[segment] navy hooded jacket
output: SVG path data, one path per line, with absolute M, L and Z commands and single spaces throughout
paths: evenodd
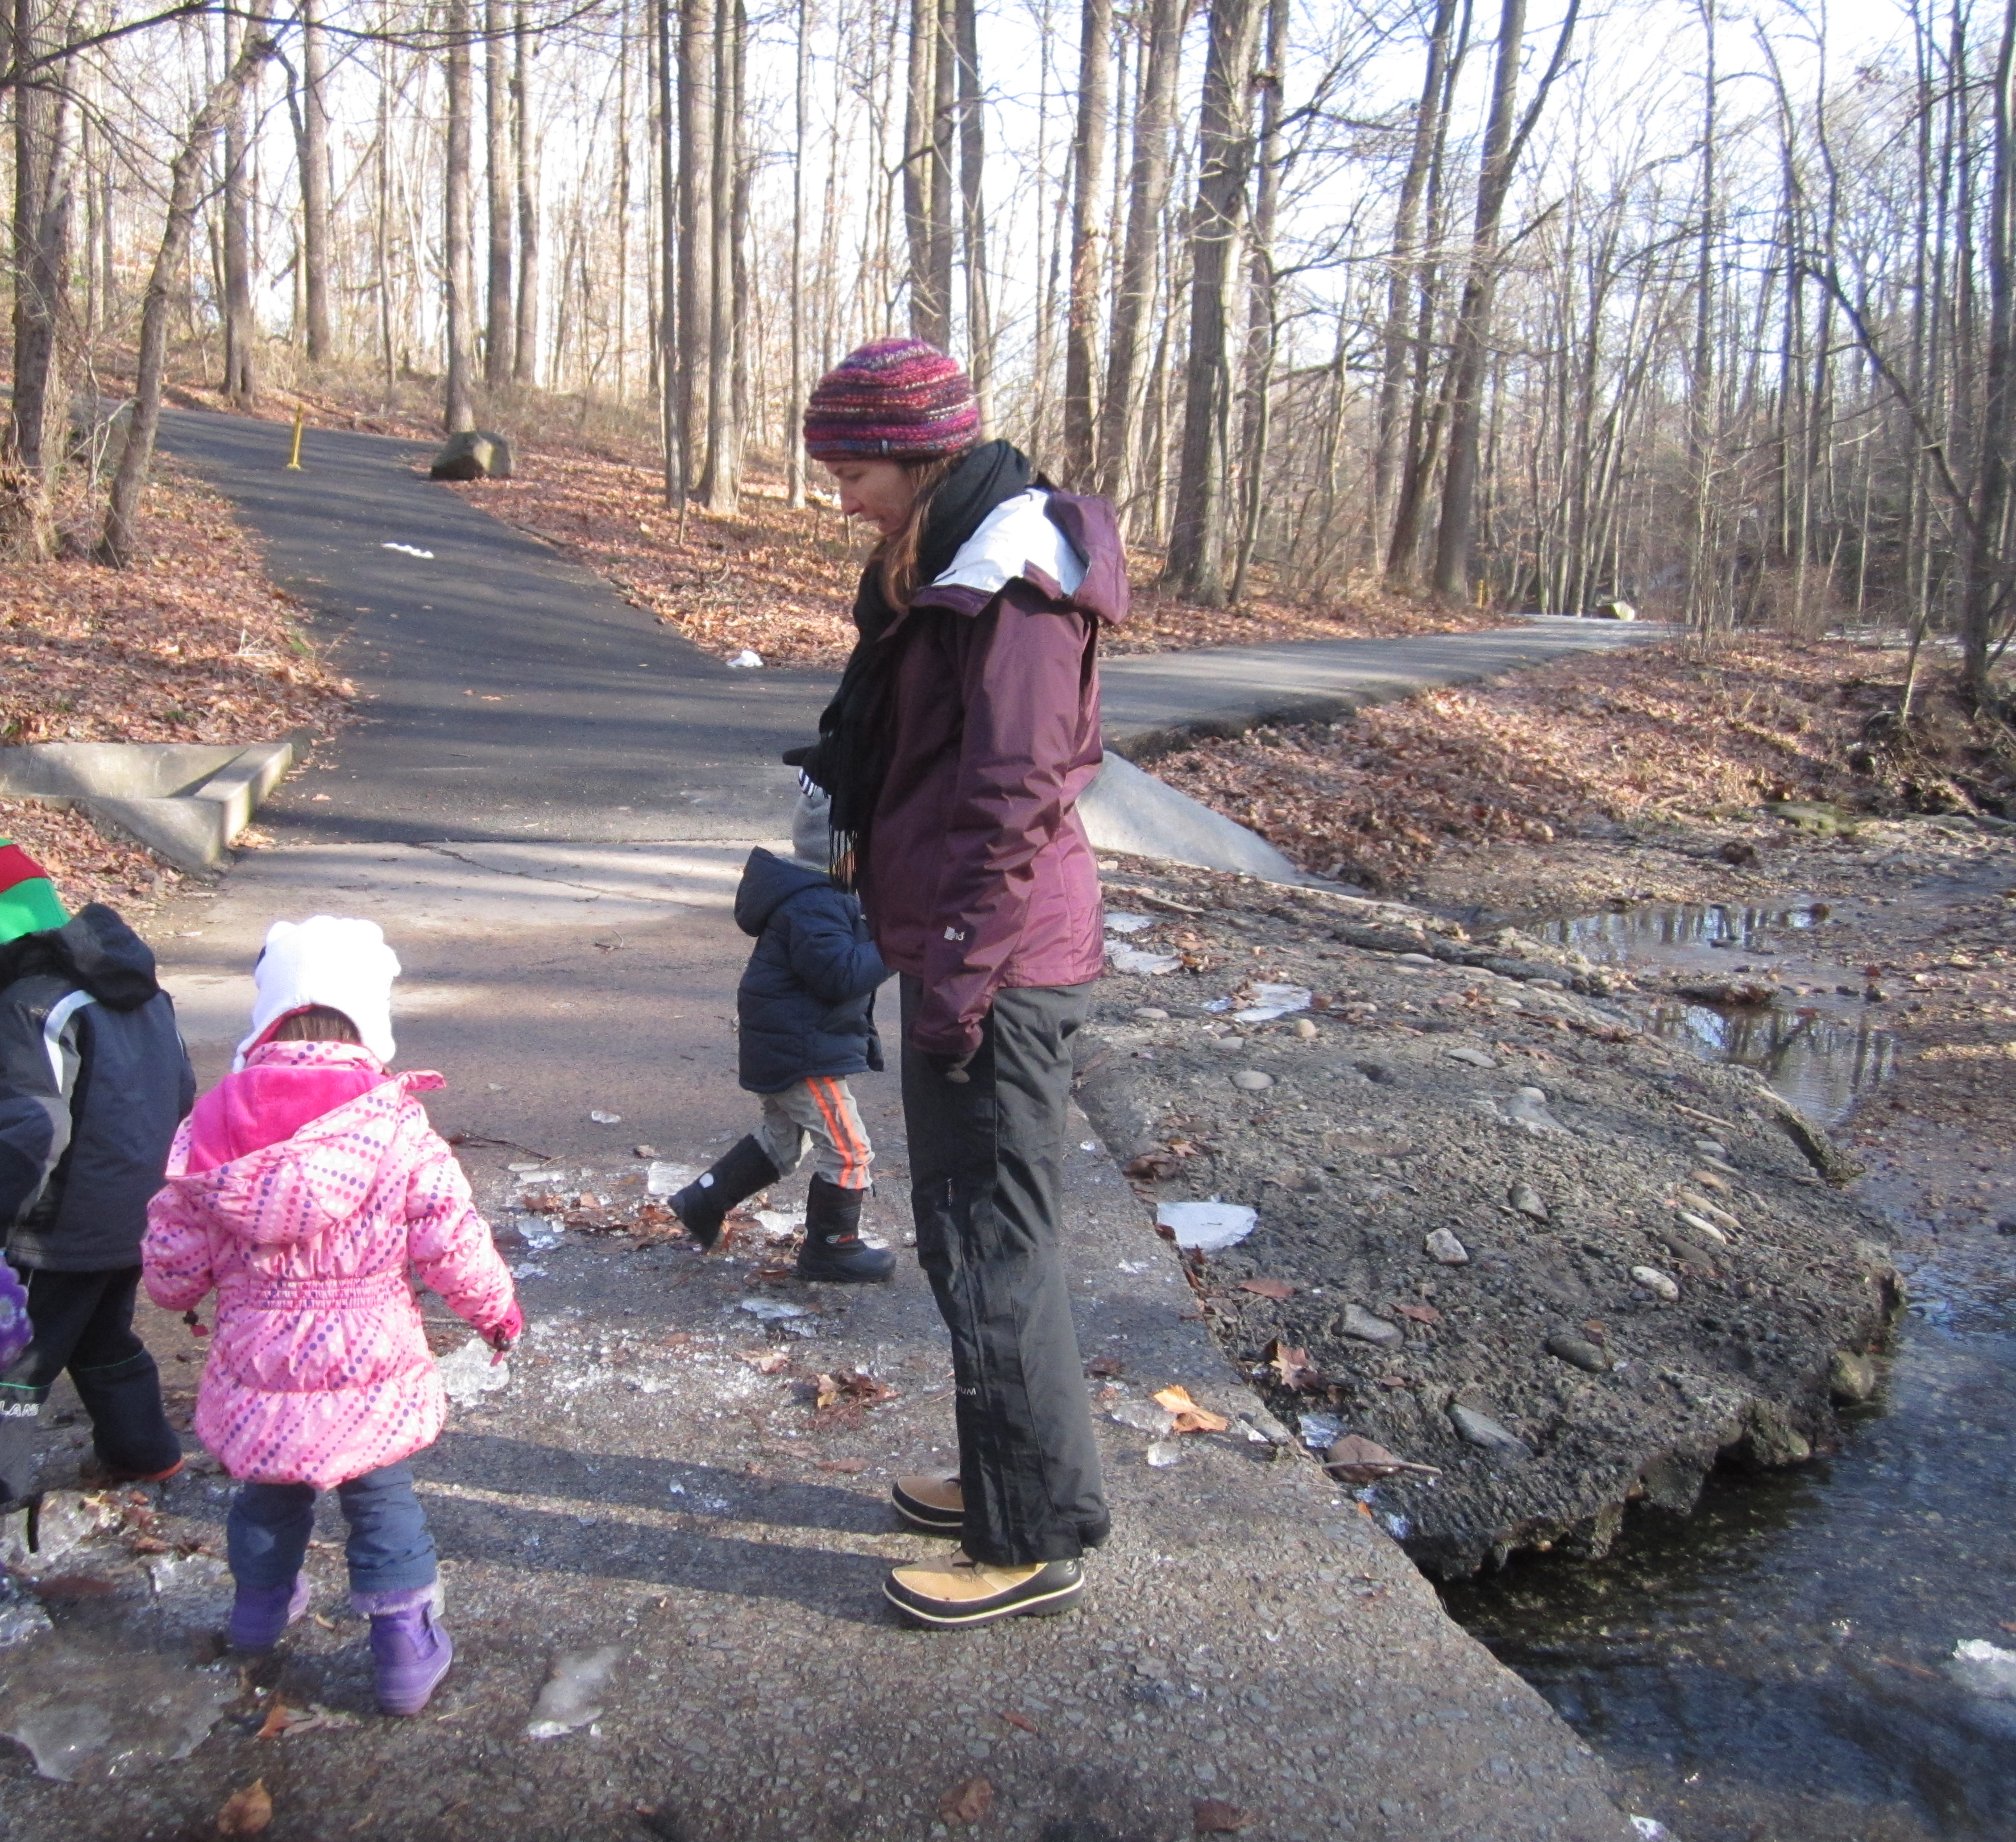
M 138 1264 L 148 1203 L 161 1185 L 170 1141 L 194 1100 L 194 1081 L 168 995 L 157 985 L 153 954 L 111 908 L 92 903 L 63 927 L 29 934 L 0 945 L 0 1230 L 15 1266 L 68 1272 L 112 1271 Z
M 873 1019 L 873 992 L 888 976 L 855 898 L 836 889 L 827 875 L 758 847 L 747 859 L 734 905 L 737 925 L 758 941 L 737 990 L 740 1085 L 756 1093 L 776 1093 L 812 1076 L 842 1076 L 884 1067 L 882 1052 Z

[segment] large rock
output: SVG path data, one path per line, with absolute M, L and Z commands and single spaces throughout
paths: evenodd
M 513 458 L 507 438 L 492 431 L 473 430 L 451 435 L 431 466 L 429 476 L 435 480 L 463 480 L 511 478 Z

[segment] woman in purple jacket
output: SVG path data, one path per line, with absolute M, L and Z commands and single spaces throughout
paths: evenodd
M 891 1493 L 897 1510 L 917 1527 L 962 1538 L 950 1561 L 895 1569 L 887 1595 L 916 1621 L 952 1628 L 1068 1610 L 1082 1591 L 1082 1554 L 1104 1540 L 1109 1524 L 1060 1243 L 1071 1047 L 1103 960 L 1098 872 L 1075 804 L 1101 763 L 1096 653 L 1100 628 L 1124 618 L 1129 595 L 1123 555 L 1111 506 L 1052 488 L 1008 443 L 981 441 L 972 384 L 944 353 L 914 340 L 865 345 L 819 382 L 805 413 L 806 448 L 837 480 L 843 509 L 880 530 L 854 605 L 859 637 L 814 748 L 790 756 L 831 798 L 834 875 L 859 891 L 878 948 L 901 978 L 904 1098 L 919 1254 L 952 1337 L 960 1465 L 957 1478 L 899 1478 Z

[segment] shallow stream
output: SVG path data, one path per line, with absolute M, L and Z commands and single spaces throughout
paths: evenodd
M 1445 1588 L 1451 1612 L 1549 1699 L 1622 1775 L 1633 1809 L 1665 1822 L 1679 1842 L 1903 1842 L 2016 1837 L 2016 1703 L 1963 1688 L 1946 1668 L 1957 1642 L 1978 1639 L 2016 1651 L 2016 1240 L 1981 1231 L 1939 1235 L 1910 1213 L 1907 1194 L 1869 1178 L 1857 1193 L 1888 1218 L 1912 1302 L 1895 1341 L 1879 1401 L 1851 1419 L 1839 1449 L 1796 1472 L 1759 1477 L 1717 1475 L 1691 1519 L 1640 1516 L 1601 1564 L 1521 1556 L 1499 1575 Z M 1651 908 L 1556 924 L 1550 937 L 1602 963 L 1719 973 L 1752 969 L 1813 987 L 1787 1010 L 1660 1005 L 1653 1025 L 1711 1056 L 1749 1064 L 1815 1116 L 1834 1124 L 1892 1066 L 1892 1039 L 1869 1018 L 1859 970 L 1827 964 L 1825 914 L 1809 905 L 1787 909 Z

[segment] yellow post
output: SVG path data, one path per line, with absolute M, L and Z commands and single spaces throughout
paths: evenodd
M 286 470 L 301 470 L 301 454 L 305 414 L 304 407 L 297 407 L 293 425 L 290 457 L 286 466 Z

